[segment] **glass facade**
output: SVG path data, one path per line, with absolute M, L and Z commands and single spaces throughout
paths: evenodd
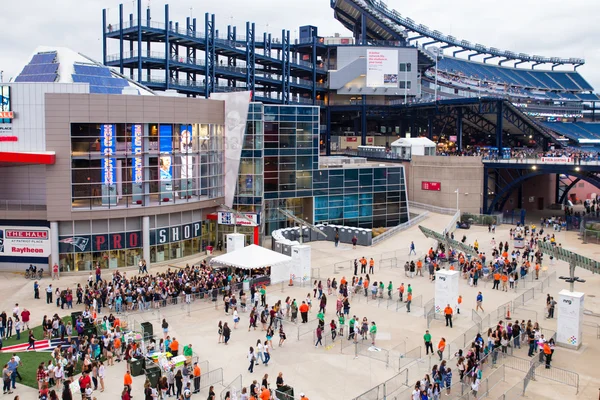
M 234 205 L 240 211 L 261 212 L 266 236 L 273 231 L 286 226 L 287 220 L 276 208 L 286 208 L 298 216 L 315 223 L 324 222 L 368 228 L 395 226 L 408 220 L 405 176 L 403 166 L 381 166 L 367 165 L 319 169 L 319 108 L 311 106 L 264 105 L 253 102 L 250 106 Z
M 71 124 L 72 173 L 72 206 L 73 210 L 102 209 L 165 205 L 211 199 L 223 196 L 224 139 L 222 126 L 209 124 Z
M 62 271 L 76 271 L 91 270 L 98 262 L 102 268 L 114 268 L 136 266 L 143 256 L 143 248 L 142 217 L 122 218 L 59 222 L 59 265 Z M 214 244 L 216 227 L 214 222 L 207 220 L 202 210 L 189 211 L 154 215 L 149 217 L 150 239 L 150 258 L 147 262 L 161 262 L 190 256 L 205 250 L 209 243 Z

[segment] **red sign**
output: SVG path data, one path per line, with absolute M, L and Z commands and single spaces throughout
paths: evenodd
M 452 136 L 449 137 L 449 141 L 452 142 L 457 142 L 457 136 L 450 135 Z
M 373 143 L 373 139 L 375 138 L 369 137 L 367 139 L 367 143 Z
M 48 231 L 42 230 L 6 230 L 5 235 L 6 238 L 17 239 L 48 239 Z
M 346 140 L 348 142 L 357 142 L 357 137 L 347 137 Z
M 441 189 L 441 183 L 439 182 L 434 182 L 422 181 L 422 190 L 433 191 L 440 191 Z
M 18 140 L 17 136 L 0 136 L 0 142 L 17 142 Z
M 14 112 L 12 111 L 0 111 L 0 119 L 13 119 L 14 117 Z

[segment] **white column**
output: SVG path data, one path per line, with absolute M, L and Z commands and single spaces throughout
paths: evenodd
M 142 235 L 143 255 L 143 259 L 146 260 L 147 265 L 150 265 L 150 225 L 149 216 L 142 216 Z
M 245 247 L 245 235 L 243 234 L 237 233 L 233 233 L 231 234 L 227 234 L 226 237 L 227 253 L 229 253 L 242 248 Z
M 449 304 L 455 311 L 458 301 L 459 272 L 451 270 L 440 270 L 435 272 L 435 313 L 443 316 L 445 307 Z
M 577 292 L 571 292 L 568 290 L 562 290 L 559 294 L 558 306 L 557 335 L 556 343 L 561 346 L 573 349 L 579 349 L 582 344 L 583 339 L 584 301 L 585 293 Z
M 50 229 L 51 251 L 51 255 L 49 259 L 49 268 L 55 263 L 59 264 L 59 237 L 58 222 L 50 222 Z M 49 272 L 52 269 L 48 269 Z M 70 266 L 71 268 L 74 266 Z

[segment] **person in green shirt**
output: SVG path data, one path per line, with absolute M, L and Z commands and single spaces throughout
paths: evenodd
M 407 293 L 412 294 L 413 290 L 412 289 L 411 284 L 408 284 L 407 291 Z
M 371 322 L 370 332 L 370 336 L 372 341 L 372 345 L 375 345 L 375 341 L 377 332 L 377 327 L 374 321 Z
M 324 324 L 324 314 L 323 312 L 319 312 L 317 315 L 318 320 L 319 318 L 319 323 L 322 324 Z
M 426 351 L 426 355 L 428 355 L 430 349 L 432 354 L 434 353 L 431 340 L 432 338 L 428 330 L 426 330 L 426 332 L 423 337 L 425 343 Z
M 353 316 L 352 318 L 349 322 L 349 333 L 348 340 L 350 340 L 354 338 L 355 332 L 354 333 L 355 320 Z
M 187 357 L 192 357 L 193 355 L 192 344 L 188 344 L 190 345 L 184 346 L 183 355 Z
M 388 292 L 388 295 L 389 299 L 392 299 L 392 295 L 393 287 L 392 281 L 390 281 L 387 288 Z
M 261 305 L 262 307 L 266 307 L 266 290 L 265 286 L 262 286 L 260 290 L 261 300 Z
M 342 338 L 343 336 L 344 326 L 345 322 L 345 318 L 343 312 L 339 317 L 339 333 Z

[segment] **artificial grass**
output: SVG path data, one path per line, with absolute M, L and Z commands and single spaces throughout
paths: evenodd
M 37 376 L 37 368 L 41 362 L 47 363 L 52 357 L 50 352 L 41 352 L 32 351 L 28 352 L 17 352 L 17 355 L 20 357 L 22 365 L 17 369 L 22 378 L 21 382 L 18 378 L 16 379 L 17 387 L 20 384 L 38 389 Z M 12 352 L 10 353 L 0 353 L 0 366 L 3 368 L 10 360 L 12 356 Z M 76 374 L 80 373 L 81 371 L 80 365 L 77 365 L 74 372 Z
M 14 321 L 13 323 L 13 334 L 10 338 L 2 340 L 2 346 L 5 347 L 19 344 L 28 342 L 29 332 L 25 326 L 24 329 L 20 334 L 20 338 L 18 341 L 14 327 Z M 38 340 L 43 340 L 44 336 L 43 330 L 41 324 L 33 328 L 34 337 Z M 71 316 L 68 315 L 61 318 L 65 324 L 69 321 L 71 321 Z M 33 325 L 30 320 L 30 326 Z

